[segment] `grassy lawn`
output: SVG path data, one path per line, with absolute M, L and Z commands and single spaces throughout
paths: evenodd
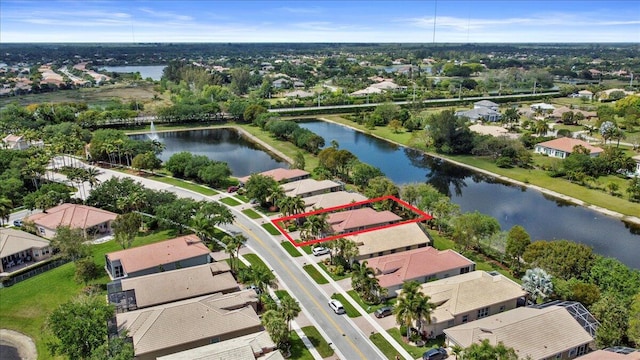
M 316 283 L 321 285 L 323 284 L 327 284 L 328 280 L 319 272 L 316 269 L 313 265 L 307 265 L 303 266 L 303 268 L 311 277 Z
M 261 215 L 256 212 L 252 209 L 246 209 L 241 211 L 250 218 L 253 219 L 257 219 L 262 217 Z
M 306 347 L 303 342 L 295 331 L 290 331 L 290 346 L 291 344 L 290 350 L 291 354 L 290 359 L 314 360 L 313 356 Z
M 266 223 L 261 226 L 270 234 L 275 236 L 276 235 L 282 235 L 274 225 L 270 223 Z
M 282 247 L 286 250 L 289 255 L 293 257 L 297 257 L 302 256 L 302 255 L 292 243 L 291 245 L 291 242 L 287 240 L 284 241 L 280 243 Z
M 380 350 L 389 360 L 394 360 L 396 355 L 399 355 L 393 346 L 379 333 L 374 333 L 369 338 Z
M 146 176 L 146 178 L 172 185 L 193 191 L 206 196 L 212 196 L 218 194 L 217 191 L 202 185 L 197 184 L 188 182 L 177 178 L 160 176 L 156 175 L 149 175 L 151 176 Z
M 324 358 L 331 356 L 335 353 L 334 352 L 327 342 L 321 335 L 317 329 L 313 326 L 306 326 L 301 329 L 313 345 L 318 351 L 320 355 Z
M 360 296 L 359 296 L 355 290 L 350 290 L 346 292 L 360 305 L 360 307 L 368 313 L 372 313 L 376 311 L 378 309 L 387 306 L 393 306 L 395 303 L 396 299 L 389 299 L 387 300 L 383 303 L 374 305 L 370 305 L 363 301 Z
M 247 203 L 251 200 L 249 198 L 244 195 L 242 195 L 236 194 L 235 197 L 240 200 L 246 203 Z
M 301 247 L 303 251 L 307 254 L 312 254 L 312 247 L 310 246 L 304 246 L 302 247 Z
M 287 297 L 289 297 L 290 299 L 291 295 L 290 295 L 287 290 L 275 290 L 274 292 L 279 299 L 281 300 Z
M 47 334 L 43 331 L 46 318 L 54 309 L 81 293 L 85 285 L 76 283 L 74 279 L 75 273 L 75 263 L 68 263 L 57 268 L 46 272 L 7 288 L 0 289 L 0 324 L 4 327 L 24 333 L 30 336 L 34 339 L 38 351 L 39 359 L 53 359 L 45 345 Z M 94 260 L 100 267 L 104 266 L 104 254 L 122 249 L 114 240 L 105 243 L 91 246 Z M 140 236 L 134 241 L 133 246 L 139 246 L 175 237 L 170 231 L 163 231 L 144 236 Z M 103 276 L 93 282 L 97 284 L 109 282 L 106 272 Z
M 331 298 L 337 300 L 341 302 L 345 310 L 347 316 L 351 318 L 355 318 L 361 316 L 360 312 L 349 302 L 347 300 L 342 294 L 336 294 L 338 293 L 334 294 L 333 294 Z
M 252 265 L 250 266 L 263 266 L 266 268 L 268 268 L 266 264 L 264 263 L 262 259 L 255 254 L 247 254 L 242 256 Z
M 228 197 L 224 197 L 220 199 L 220 202 L 230 206 L 235 206 L 240 205 L 240 202 L 232 198 Z
M 337 281 L 350 277 L 350 273 L 346 273 L 342 275 L 336 275 L 329 271 L 327 267 L 323 262 L 319 262 L 318 265 L 323 269 L 325 273 L 335 281 Z
M 415 358 L 421 357 L 424 352 L 432 348 L 444 345 L 444 336 L 441 336 L 435 339 L 428 341 L 424 346 L 420 347 L 415 346 L 405 343 L 400 332 L 398 328 L 393 328 L 388 330 L 388 333 L 408 352 Z

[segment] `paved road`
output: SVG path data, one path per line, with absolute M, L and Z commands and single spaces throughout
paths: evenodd
M 327 305 L 328 298 L 306 273 L 295 263 L 281 246 L 258 224 L 249 219 L 237 209 L 231 208 L 236 216 L 236 220 L 233 224 L 225 226 L 226 230 L 245 233 L 248 239 L 247 245 L 261 256 L 277 275 L 280 281 L 300 303 L 307 316 L 325 336 L 341 359 L 384 359 L 384 355 L 369 341 L 367 336 L 345 315 L 335 315 Z M 198 200 L 214 201 L 216 197 L 208 197 L 166 184 L 106 169 L 100 168 L 99 180 L 104 181 L 114 176 L 119 177 L 130 177 L 152 189 L 172 191 L 180 197 L 188 197 Z M 56 175 L 57 180 L 64 180 L 61 175 Z M 74 164 L 78 166 L 88 166 L 83 164 Z M 91 190 L 87 187 L 87 194 Z

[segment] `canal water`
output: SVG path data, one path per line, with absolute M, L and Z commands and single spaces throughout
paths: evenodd
M 135 65 L 133 66 L 108 66 L 100 67 L 100 70 L 104 70 L 109 72 L 124 73 L 132 73 L 139 72 L 143 80 L 144 79 L 150 78 L 155 81 L 159 81 L 163 75 L 163 71 L 166 65 Z
M 234 129 L 227 128 L 223 129 L 210 129 L 183 131 L 159 132 L 155 133 L 160 141 L 166 146 L 159 158 L 164 161 L 168 160 L 173 154 L 183 151 L 187 151 L 197 155 L 204 155 L 213 160 L 227 162 L 232 172 L 232 176 L 240 177 L 281 167 L 288 167 L 289 164 L 267 153 L 260 147 L 244 138 Z M 149 135 L 132 135 L 133 139 L 146 139 Z
M 325 143 L 329 145 L 335 139 L 341 148 L 351 151 L 362 161 L 378 167 L 391 179 L 398 184 L 425 182 L 433 185 L 460 206 L 463 212 L 479 211 L 494 217 L 499 221 L 503 230 L 507 230 L 516 225 L 522 225 L 534 240 L 546 240 L 565 239 L 586 244 L 593 247 L 595 252 L 607 256 L 615 257 L 629 266 L 640 269 L 640 227 L 625 223 L 619 220 L 579 206 L 574 205 L 534 190 L 500 181 L 494 178 L 423 154 L 422 152 L 398 146 L 340 125 L 321 121 L 306 121 L 299 124 L 325 138 Z

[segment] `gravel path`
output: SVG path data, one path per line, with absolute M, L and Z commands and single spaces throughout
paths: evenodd
M 21 333 L 12 330 L 4 329 L 0 329 L 0 346 L 5 350 L 12 350 L 6 347 L 16 348 L 20 360 L 37 360 L 37 352 L 35 344 L 33 340 L 29 337 Z

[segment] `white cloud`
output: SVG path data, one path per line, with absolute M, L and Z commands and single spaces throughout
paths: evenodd
M 324 11 L 320 8 L 316 7 L 283 7 L 276 9 L 277 10 L 295 14 L 318 14 L 323 12 Z

